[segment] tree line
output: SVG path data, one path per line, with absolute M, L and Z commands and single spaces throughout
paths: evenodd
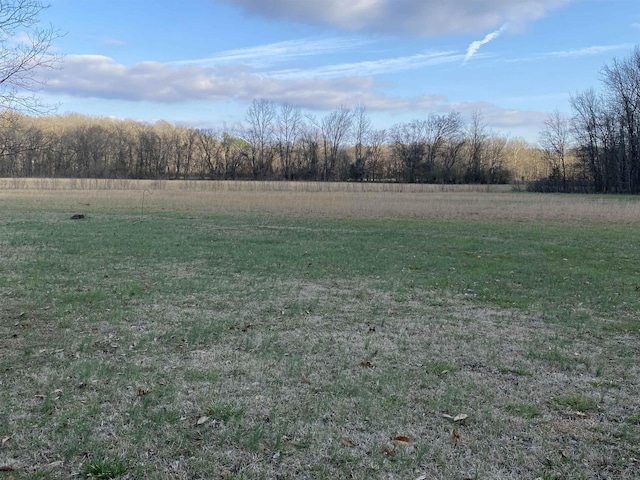
M 564 117 L 557 112 L 549 116 L 540 135 L 541 151 L 550 169 L 550 176 L 531 185 L 532 190 L 547 191 L 614 193 L 640 193 L 640 48 L 636 47 L 626 59 L 613 59 L 612 64 L 604 67 L 601 73 L 602 91 L 597 91 L 592 88 L 571 97 L 572 117 Z
M 175 179 L 229 179 L 335 181 L 388 181 L 418 183 L 505 183 L 514 179 L 536 179 L 548 173 L 542 162 L 539 150 L 520 139 L 510 139 L 490 132 L 478 111 L 467 124 L 459 113 L 434 114 L 386 129 L 374 129 L 364 106 L 338 108 L 321 117 L 305 116 L 299 107 L 255 99 L 247 109 L 244 121 L 238 126 L 200 129 L 175 126 L 163 121 L 151 124 L 128 120 L 90 117 L 74 114 L 51 116 L 31 116 L 8 110 L 0 114 L 0 177 L 45 177 Z

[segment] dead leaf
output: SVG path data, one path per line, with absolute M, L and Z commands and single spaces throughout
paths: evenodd
M 395 451 L 394 450 L 389 448 L 387 445 L 383 445 L 381 449 L 381 454 L 385 456 L 392 457 L 396 456 L 395 455 Z
M 363 361 L 359 363 L 359 366 L 363 367 L 372 368 L 373 366 L 373 364 L 371 362 L 367 361 Z
M 566 450 L 561 450 L 560 453 L 563 458 L 568 458 L 569 455 L 568 454 Z
M 444 414 L 441 414 L 442 418 L 444 418 L 451 421 L 454 421 L 454 417 L 450 415 L 446 414 L 442 413 Z
M 351 439 L 347 437 L 342 437 L 341 439 L 341 443 L 346 446 L 349 447 L 354 447 L 357 445 L 356 442 Z
M 396 445 L 403 446 L 408 446 L 412 445 L 413 442 L 409 437 L 405 436 L 398 436 L 393 439 L 393 440 Z
M 2 445 L 6 444 L 12 437 L 13 436 L 5 436 L 7 437 L 3 437 L 1 441 Z
M 453 419 L 454 422 L 464 422 L 468 417 L 468 415 L 466 414 L 457 414 Z
M 52 467 L 57 467 L 62 466 L 64 462 L 60 460 L 59 461 L 55 461 L 50 463 L 49 466 Z
M 589 415 L 585 413 L 578 411 L 576 411 L 575 414 L 577 417 L 582 418 L 588 418 Z
M 457 429 L 453 429 L 452 432 L 452 437 L 453 443 L 457 445 L 461 438 L 461 437 L 458 432 Z
M 249 331 L 248 330 L 253 328 L 253 324 L 249 324 L 245 325 L 242 329 L 243 332 Z
M 207 416 L 202 416 L 197 420 L 196 425 L 201 425 L 205 423 L 210 418 Z
M 138 388 L 137 391 L 137 395 L 138 397 L 142 397 L 147 395 L 151 393 L 149 390 L 145 390 L 142 388 Z

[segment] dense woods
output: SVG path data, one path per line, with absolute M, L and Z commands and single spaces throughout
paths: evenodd
M 590 89 L 571 97 L 572 117 L 566 118 L 557 113 L 550 115 L 540 136 L 541 152 L 550 171 L 550 176 L 531 185 L 532 189 L 544 191 L 573 191 L 607 193 L 640 193 L 640 49 L 636 48 L 626 59 L 614 61 L 603 68 L 601 73 L 602 91 Z
M 422 182 L 439 183 L 500 183 L 541 178 L 550 173 L 539 150 L 520 139 L 508 139 L 489 131 L 478 112 L 468 124 L 457 112 L 444 115 L 433 114 L 385 130 L 373 129 L 364 106 L 337 109 L 320 118 L 304 116 L 298 107 L 256 99 L 249 107 L 243 123 L 233 127 L 198 129 L 175 126 L 163 121 L 151 124 L 128 120 L 89 117 L 73 114 L 53 116 L 32 116 L 6 111 L 0 117 L 0 177 L 150 178 L 155 179 L 223 179 Z

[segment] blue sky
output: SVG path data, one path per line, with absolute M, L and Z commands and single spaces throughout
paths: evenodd
M 536 141 L 543 121 L 552 110 L 570 114 L 569 96 L 599 85 L 599 71 L 614 58 L 625 58 L 640 41 L 640 0 L 159 0 L 50 0 L 50 6 L 40 17 L 66 34 L 55 41 L 55 52 L 65 55 L 59 69 L 47 73 L 48 80 L 42 94 L 45 101 L 59 104 L 58 113 L 74 112 L 97 116 L 109 116 L 153 122 L 159 120 L 196 127 L 230 126 L 242 121 L 251 100 L 261 98 L 302 106 L 306 113 L 320 117 L 337 107 L 364 104 L 377 129 L 455 109 L 467 117 L 479 109 L 487 126 L 501 134 Z

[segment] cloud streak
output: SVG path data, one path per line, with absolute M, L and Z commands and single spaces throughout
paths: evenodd
M 457 62 L 463 59 L 463 55 L 454 51 L 437 51 L 405 56 L 367 61 L 328 65 L 305 69 L 291 69 L 271 72 L 269 76 L 282 79 L 299 78 L 330 78 L 369 75 L 376 75 L 402 72 L 432 66 Z
M 574 49 L 559 51 L 548 52 L 544 55 L 547 57 L 557 57 L 562 58 L 581 57 L 597 55 L 609 52 L 623 49 L 627 50 L 633 47 L 629 44 L 617 44 L 615 45 L 597 45 L 578 49 Z
M 500 36 L 502 32 L 506 29 L 507 25 L 505 24 L 500 28 L 488 34 L 481 40 L 472 42 L 469 46 L 465 55 L 463 63 L 467 63 L 478 51 L 480 47 L 490 42 Z
M 257 68 L 262 68 L 288 60 L 298 58 L 343 52 L 355 49 L 373 42 L 365 38 L 355 37 L 328 37 L 326 38 L 304 38 L 238 49 L 223 51 L 206 58 L 176 61 L 174 65 L 197 65 L 205 67 L 218 65 L 222 63 L 230 63 L 239 62 Z

